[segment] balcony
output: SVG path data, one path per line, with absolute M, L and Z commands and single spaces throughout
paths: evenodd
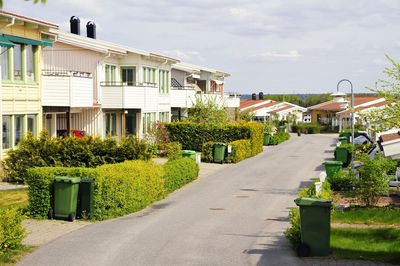
M 101 82 L 100 84 L 102 88 L 102 108 L 129 109 L 141 109 L 144 111 L 156 111 L 159 104 L 161 98 L 162 99 L 167 102 L 163 104 L 169 104 L 170 101 L 169 96 L 162 97 L 164 96 L 159 95 L 159 89 L 157 88 L 155 83 L 139 83 L 135 82 L 133 83 L 117 82 Z
M 182 108 L 191 108 L 195 99 L 196 92 L 194 88 L 190 86 L 182 86 L 180 87 L 172 87 L 170 91 L 171 97 L 171 107 Z
M 92 107 L 93 105 L 93 78 L 91 73 L 72 71 L 48 71 L 44 70 L 42 73 L 42 106 L 47 106 Z

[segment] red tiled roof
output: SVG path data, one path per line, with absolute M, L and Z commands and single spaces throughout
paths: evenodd
M 400 131 L 396 133 L 385 134 L 380 136 L 381 141 L 384 142 L 391 141 L 396 139 L 400 139 Z
M 279 103 L 280 102 L 273 101 L 272 102 L 265 104 L 252 108 L 251 109 L 252 111 L 261 110 L 259 109 L 270 107 L 275 105 Z
M 268 100 L 257 100 L 247 99 L 243 99 L 245 100 L 240 100 L 240 108 L 244 108 L 257 104 Z
M 339 102 L 329 101 L 327 102 L 322 103 L 309 107 L 309 109 L 314 110 L 336 111 L 341 111 L 346 109 L 340 106 L 344 103 L 343 102 Z M 379 97 L 366 96 L 364 97 L 355 97 L 354 102 L 354 106 L 357 106 L 363 104 L 380 99 Z M 350 97 L 345 100 L 351 101 Z
M 278 112 L 293 108 L 295 106 L 288 105 L 286 105 L 282 107 L 275 110 L 271 111 L 271 113 L 278 113 Z
M 386 101 L 382 101 L 382 102 L 375 103 L 371 105 L 358 107 L 356 108 L 355 109 L 356 113 L 358 111 L 360 111 L 374 107 L 376 108 L 377 107 L 381 107 L 386 105 Z M 342 111 L 337 114 L 344 115 L 350 114 L 350 110 L 344 110 L 346 111 Z

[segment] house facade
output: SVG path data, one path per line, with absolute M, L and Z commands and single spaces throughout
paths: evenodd
M 43 56 L 43 48 L 52 45 L 55 35 L 51 33 L 51 30 L 55 30 L 59 27 L 54 24 L 34 19 L 3 11 L 0 11 L 0 30 L 1 60 L 1 88 L 0 92 L 1 104 L 0 108 L 1 112 L 0 118 L 2 126 L 0 152 L 2 158 L 7 150 L 13 148 L 18 145 L 24 134 L 30 132 L 36 137 L 42 129 L 41 75 Z

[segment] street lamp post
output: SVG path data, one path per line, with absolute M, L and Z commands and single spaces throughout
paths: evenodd
M 337 84 L 337 90 L 339 93 L 339 85 L 343 82 L 348 82 L 350 84 L 351 90 L 351 127 L 352 141 L 353 146 L 354 144 L 354 136 L 355 128 L 354 111 L 354 97 L 353 86 L 350 80 L 346 79 L 341 79 Z

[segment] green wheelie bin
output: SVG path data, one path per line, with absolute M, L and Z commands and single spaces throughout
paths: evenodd
M 347 167 L 349 164 L 351 160 L 351 155 L 348 150 L 347 148 L 338 146 L 340 147 L 336 147 L 335 152 L 335 160 L 338 161 L 342 162 L 343 166 L 343 167 Z
M 298 255 L 302 257 L 313 256 L 326 256 L 330 254 L 330 210 L 332 205 L 332 201 L 310 198 L 299 198 L 295 200 L 296 205 L 300 207 L 300 220 L 301 242 L 297 249 Z
M 347 141 L 347 143 L 351 143 L 351 136 L 352 136 L 351 132 L 342 132 L 339 134 L 339 138 L 342 137 L 346 137 Z
M 342 167 L 342 164 L 344 164 L 340 161 L 326 161 L 323 163 L 325 167 L 326 174 L 328 178 L 333 177 L 337 174 Z
M 182 153 L 182 157 L 192 158 L 192 159 L 196 160 L 196 151 L 190 150 L 183 150 Z
M 264 133 L 264 141 L 263 145 L 265 146 L 269 145 L 269 141 L 271 136 L 271 133 Z
M 349 143 L 347 137 L 345 136 L 341 136 L 343 137 L 339 137 L 339 142 L 340 140 L 341 144 L 348 144 Z
M 222 143 L 215 143 L 214 145 L 214 149 L 213 154 L 215 164 L 216 163 L 221 163 L 221 165 L 224 161 L 225 157 L 226 144 Z
M 53 217 L 57 218 L 66 219 L 71 222 L 75 220 L 76 216 L 77 208 L 78 194 L 80 181 L 80 177 L 56 176 L 54 182 L 54 211 L 51 213 L 49 213 L 49 218 L 53 218 Z

